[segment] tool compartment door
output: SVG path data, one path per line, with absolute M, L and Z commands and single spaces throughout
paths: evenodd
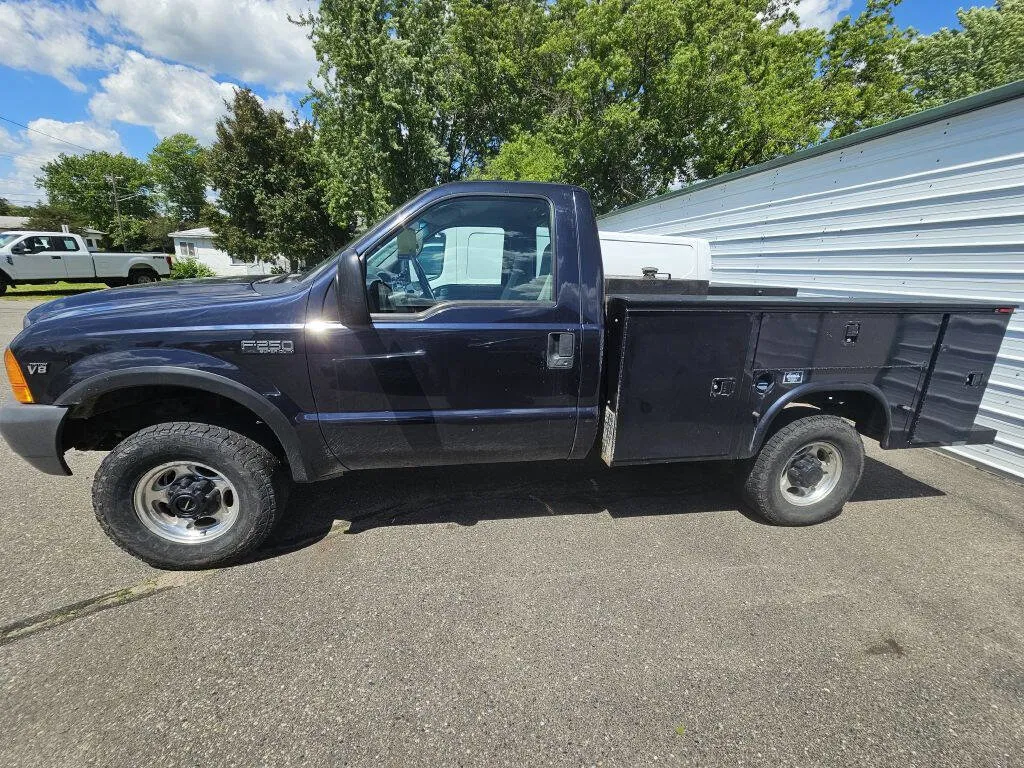
M 971 313 L 958 315 L 950 314 L 914 423 L 911 440 L 912 445 L 954 444 L 966 441 L 974 424 L 989 377 L 1002 340 L 1007 320 L 1006 315 Z
M 737 435 L 736 422 L 749 385 L 743 378 L 755 317 L 753 312 L 707 311 L 627 311 L 616 402 L 616 429 L 613 464 L 638 463 L 730 455 Z

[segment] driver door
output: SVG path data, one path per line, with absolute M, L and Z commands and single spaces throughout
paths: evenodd
M 401 230 L 385 234 L 365 255 L 366 288 L 372 313 L 369 328 L 331 328 L 306 336 L 313 384 L 323 435 L 340 461 L 349 468 L 359 468 L 567 458 L 572 448 L 578 420 L 581 326 L 574 230 L 568 226 L 553 249 L 553 203 L 544 197 L 463 195 L 440 200 L 411 217 Z M 402 243 L 410 243 L 410 231 L 417 235 L 411 253 L 404 253 Z M 567 289 L 556 291 L 556 280 Z
M 68 276 L 63 258 L 63 251 L 56 247 L 54 236 L 32 235 L 26 237 L 19 243 L 12 247 L 12 253 L 18 253 L 17 277 L 24 280 L 41 279 L 61 280 Z

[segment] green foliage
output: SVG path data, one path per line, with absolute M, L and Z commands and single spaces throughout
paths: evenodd
M 266 109 L 251 91 L 239 89 L 229 107 L 229 113 L 217 123 L 217 140 L 208 152 L 207 167 L 211 184 L 219 192 L 218 210 L 207 210 L 202 217 L 216 234 L 215 244 L 237 258 L 247 261 L 275 261 L 280 253 L 288 258 L 294 271 L 299 265 L 321 261 L 346 241 L 348 233 L 334 223 L 327 210 L 323 189 L 327 174 L 313 148 L 313 131 L 309 124 L 290 125 L 280 111 Z
M 1024 0 L 999 0 L 994 7 L 978 7 L 956 11 L 961 30 L 944 28 L 931 35 L 915 37 L 905 49 L 903 59 L 907 78 L 921 108 L 935 106 L 1013 81 L 1024 79 Z
M 154 213 L 154 202 L 150 196 L 154 184 L 148 164 L 120 153 L 92 152 L 80 155 L 61 155 L 42 167 L 42 175 L 37 178 L 37 185 L 46 191 L 49 203 L 53 207 L 71 212 L 75 218 L 107 232 L 112 243 L 128 250 L 139 247 L 144 239 L 144 221 Z M 120 209 L 120 218 L 116 214 L 118 205 Z M 115 204 L 115 189 L 119 202 Z
M 175 259 L 170 272 L 171 279 L 188 279 L 214 277 L 215 273 L 209 266 L 192 257 L 181 259 Z
M 26 228 L 42 231 L 61 231 L 62 226 L 66 224 L 73 233 L 82 234 L 83 228 L 89 226 L 89 222 L 74 209 L 47 203 L 40 203 L 31 209 L 28 214 L 29 218 Z
M 30 215 L 32 211 L 32 207 L 28 206 L 12 204 L 8 199 L 0 197 L 0 215 L 21 216 L 25 216 Z
M 909 42 L 909 33 L 896 25 L 892 9 L 902 0 L 869 0 L 865 11 L 855 19 L 848 17 L 837 22 L 830 32 L 821 65 L 821 78 L 828 103 L 827 120 L 833 123 L 827 135 L 834 138 L 889 121 L 920 108 L 916 105 L 902 69 L 902 59 Z
M 317 14 L 304 17 L 320 64 L 319 81 L 312 86 L 311 103 L 317 127 L 316 148 L 324 169 L 325 188 L 332 216 L 351 229 L 362 229 L 388 212 L 394 205 L 426 187 L 466 177 L 522 125 L 538 120 L 545 102 L 538 98 L 535 51 L 543 42 L 547 13 L 545 0 L 509 0 L 497 3 L 468 0 L 323 0 Z
M 481 178 L 551 182 L 557 182 L 565 177 L 566 163 L 559 150 L 550 144 L 543 135 L 529 134 L 524 133 L 511 140 L 504 143 L 499 151 L 476 176 Z
M 824 111 L 823 93 L 814 71 L 825 40 L 818 30 L 783 30 L 797 18 L 786 7 L 770 0 L 608 0 L 517 1 L 508 3 L 351 0 L 326 0 L 316 16 L 307 18 L 323 81 L 310 95 L 318 130 L 316 146 L 325 160 L 331 212 L 359 229 L 423 187 L 472 175 L 569 181 L 586 187 L 603 210 L 639 199 L 680 183 L 731 170 L 807 145 L 819 137 Z
M 174 221 L 176 227 L 196 226 L 205 202 L 206 189 L 205 150 L 192 135 L 178 133 L 164 139 L 155 146 L 148 156 L 148 160 L 156 190 L 156 198 L 163 215 Z

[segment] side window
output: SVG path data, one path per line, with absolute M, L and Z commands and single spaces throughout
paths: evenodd
M 59 249 L 68 252 L 75 252 L 79 250 L 78 242 L 73 237 L 62 237 L 56 239 L 61 247 Z
M 28 249 L 29 253 L 39 253 L 50 249 L 49 239 L 41 236 L 32 236 L 25 239 L 22 244 Z
M 542 198 L 501 196 L 465 196 L 439 202 L 419 214 L 367 257 L 366 266 L 368 301 L 372 312 L 409 313 L 421 312 L 440 302 L 479 302 L 483 301 L 528 302 L 553 301 L 553 264 L 551 242 L 552 216 L 550 203 Z
M 187 243 L 184 241 L 179 241 L 179 255 L 183 256 L 187 256 L 188 252 Z

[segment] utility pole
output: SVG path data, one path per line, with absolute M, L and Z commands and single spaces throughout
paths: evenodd
M 116 181 L 120 178 L 112 174 L 107 174 L 104 178 L 111 184 L 113 192 L 113 197 L 115 205 L 115 211 L 122 251 L 125 248 L 123 230 L 119 204 L 120 200 L 117 192 Z

